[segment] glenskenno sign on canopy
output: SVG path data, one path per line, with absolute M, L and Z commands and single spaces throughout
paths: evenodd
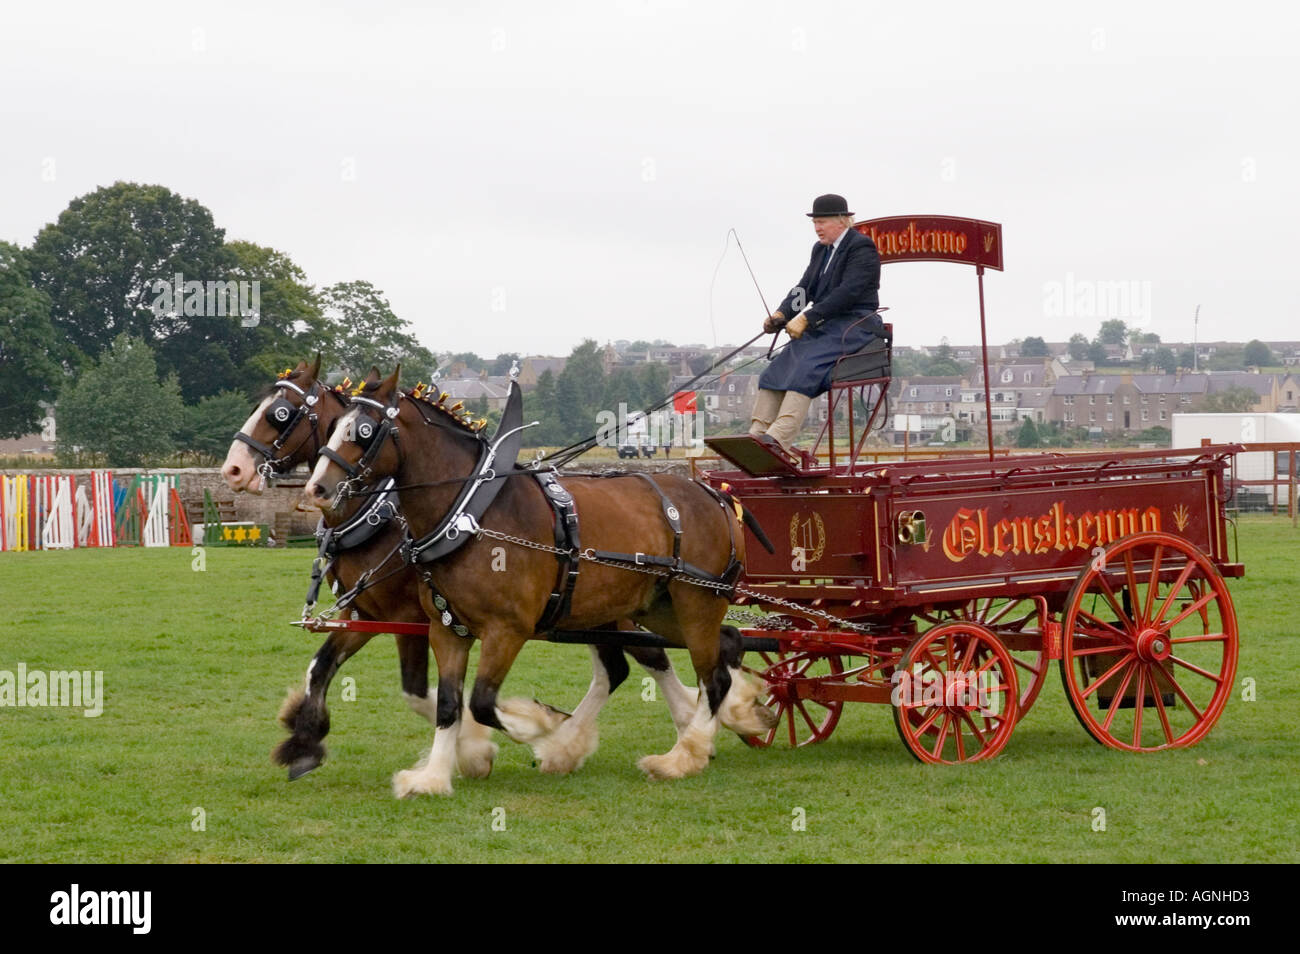
M 855 229 L 873 239 L 883 262 L 914 261 L 942 261 L 962 263 L 1003 270 L 1001 224 L 988 221 L 948 216 L 896 216 L 869 220 L 857 223 Z

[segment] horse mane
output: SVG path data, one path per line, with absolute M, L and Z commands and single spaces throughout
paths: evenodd
M 414 388 L 402 389 L 400 393 L 414 404 L 426 423 L 443 426 L 455 433 L 470 437 L 480 441 L 484 440 L 482 432 L 487 422 L 485 418 L 475 419 L 465 411 L 463 401 L 458 401 L 451 406 L 445 403 L 449 395 L 446 391 L 439 392 L 436 400 L 431 396 L 435 393 L 422 384 L 417 384 Z M 359 388 L 350 393 L 357 395 L 370 396 L 379 388 L 381 382 L 364 382 Z M 428 408 L 439 413 L 431 418 L 422 408 Z

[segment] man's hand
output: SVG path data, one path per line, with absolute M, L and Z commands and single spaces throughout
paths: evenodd
M 786 323 L 786 318 L 779 310 L 768 317 L 765 321 L 763 326 L 765 333 L 773 333 L 779 331 Z
M 806 316 L 801 313 L 789 321 L 786 325 L 786 331 L 792 339 L 797 339 L 801 337 L 806 329 L 808 322 Z

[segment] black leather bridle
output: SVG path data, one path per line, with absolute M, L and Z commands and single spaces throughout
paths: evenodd
M 275 381 L 273 387 L 293 390 L 302 397 L 302 404 L 295 405 L 280 393 L 267 409 L 263 417 L 278 435 L 271 445 L 264 444 L 239 430 L 234 435 L 234 439 L 243 442 L 265 459 L 257 468 L 258 474 L 268 481 L 287 472 L 287 462 L 303 445 L 307 439 L 306 435 L 290 450 L 281 456 L 281 452 L 288 437 L 305 416 L 310 424 L 309 433 L 313 443 L 313 457 L 321 451 L 317 428 L 316 405 L 320 397 L 321 387 L 319 381 L 313 382 L 310 390 L 305 391 L 287 379 Z
M 378 420 L 359 412 L 351 425 L 352 432 L 345 438 L 361 447 L 362 455 L 354 465 L 328 446 L 319 449 L 318 454 L 338 465 L 346 475 L 346 479 L 340 482 L 336 495 L 336 502 L 350 495 L 353 488 L 364 484 L 371 475 L 371 466 L 381 450 L 385 441 L 391 435 L 400 460 L 401 456 L 396 420 L 399 410 L 400 393 L 394 390 L 392 403 L 387 405 L 369 398 L 356 395 L 351 397 L 350 402 L 371 407 L 381 412 Z

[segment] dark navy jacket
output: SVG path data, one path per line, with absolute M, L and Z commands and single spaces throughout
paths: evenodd
M 844 236 L 819 287 L 819 273 L 825 261 L 825 247 L 819 243 L 814 246 L 809 265 L 800 282 L 784 299 L 778 310 L 791 319 L 809 300 L 816 303 L 807 311 L 808 327 L 803 336 L 790 342 L 777 356 L 760 377 L 759 388 L 779 391 L 792 390 L 814 397 L 828 390 L 831 370 L 838 357 L 861 349 L 884 329 L 877 315 L 880 261 L 874 241 L 851 228 Z
M 826 247 L 818 243 L 814 245 L 808 267 L 798 285 L 792 289 L 778 308 L 786 318 L 793 318 L 810 300 L 816 303 L 808 312 L 809 330 L 819 327 L 822 323 L 840 318 L 858 318 L 877 310 L 880 275 L 880 259 L 874 241 L 851 227 L 845 234 L 833 256 L 822 288 L 817 288 L 818 275 L 823 264 Z M 795 302 L 802 289 L 802 296 L 797 308 Z

